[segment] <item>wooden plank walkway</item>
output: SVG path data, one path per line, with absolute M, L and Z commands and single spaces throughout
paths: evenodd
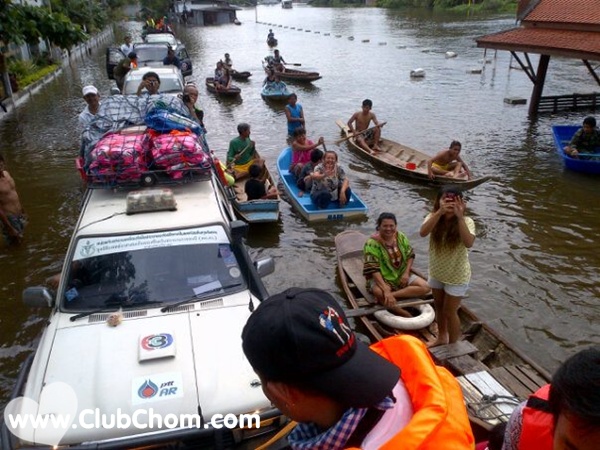
M 537 112 L 544 113 L 555 113 L 561 111 L 576 111 L 584 109 L 597 110 L 600 106 L 600 92 L 595 92 L 591 93 L 577 93 L 565 95 L 547 96 L 541 97 Z

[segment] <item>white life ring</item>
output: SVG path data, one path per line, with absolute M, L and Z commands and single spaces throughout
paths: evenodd
M 381 310 L 374 313 L 375 318 L 383 324 L 395 329 L 404 330 L 417 330 L 425 328 L 433 322 L 435 318 L 435 312 L 431 305 L 427 304 L 415 306 L 419 311 L 419 316 L 408 318 L 397 315 L 387 310 Z

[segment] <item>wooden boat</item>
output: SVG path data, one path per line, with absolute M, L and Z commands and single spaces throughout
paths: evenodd
M 235 181 L 234 185 L 225 187 L 229 199 L 236 213 L 240 218 L 249 223 L 259 223 L 276 222 L 279 220 L 280 210 L 279 206 L 280 202 L 279 194 L 276 199 L 268 199 L 248 200 L 245 191 L 245 183 L 249 178 L 245 178 Z M 267 188 L 276 185 L 266 165 L 265 164 L 266 176 L 265 183 Z M 258 153 L 254 152 L 258 158 Z
M 552 127 L 553 135 L 557 151 L 562 158 L 565 166 L 568 169 L 579 172 L 593 174 L 600 174 L 600 148 L 595 150 L 598 152 L 594 154 L 583 154 L 578 158 L 574 158 L 566 154 L 564 150 L 564 146 L 568 146 L 573 136 L 577 130 L 581 129 L 581 126 L 577 125 L 556 125 Z
M 450 370 L 460 383 L 475 436 L 478 441 L 485 438 L 493 426 L 500 421 L 507 421 L 516 405 L 534 391 L 549 382 L 550 374 L 510 344 L 496 332 L 478 319 L 464 304 L 459 311 L 464 340 L 453 344 L 435 347 L 430 349 L 433 359 Z M 357 331 L 365 334 L 373 342 L 398 334 L 407 333 L 417 337 L 427 344 L 435 341 L 437 334 L 437 327 L 435 323 L 421 330 L 403 331 L 389 328 L 374 319 L 372 312 L 384 307 L 376 306 L 373 298 L 366 288 L 365 280 L 362 274 L 363 262 L 363 247 L 368 236 L 353 230 L 339 233 L 335 238 L 339 278 L 350 305 L 348 316 L 355 317 Z
M 318 72 L 309 72 L 293 69 L 286 68 L 284 72 L 275 71 L 275 74 L 282 80 L 288 81 L 303 82 L 310 82 L 315 81 L 322 78 Z
M 286 84 L 282 82 L 276 83 L 264 83 L 262 88 L 261 93 L 262 98 L 266 100 L 279 101 L 287 101 L 289 96 L 291 93 L 288 89 Z
M 243 71 L 239 72 L 235 70 L 231 70 L 231 75 L 234 80 L 239 81 L 247 81 L 252 74 L 248 71 Z
M 237 86 L 232 84 L 228 89 L 224 90 L 217 90 L 214 85 L 214 77 L 206 77 L 206 86 L 208 91 L 216 94 L 220 96 L 227 96 L 232 97 L 240 95 L 241 89 Z
M 463 190 L 471 189 L 491 179 L 489 176 L 481 177 L 468 180 L 466 177 L 461 179 L 443 176 L 437 176 L 433 179 L 429 179 L 427 168 L 427 161 L 431 157 L 425 153 L 387 139 L 381 139 L 379 146 L 382 151 L 372 154 L 365 150 L 354 142 L 354 138 L 347 139 L 348 145 L 351 149 L 374 164 L 389 170 L 405 178 L 435 186 L 448 185 L 454 185 Z M 351 134 L 346 123 L 338 119 L 336 123 L 341 129 L 345 137 L 349 137 Z
M 364 216 L 367 211 L 367 207 L 353 190 L 349 201 L 344 207 L 340 207 L 338 202 L 332 202 L 329 208 L 323 209 L 318 209 L 313 203 L 308 192 L 299 197 L 299 190 L 296 184 L 296 179 L 289 169 L 292 159 L 292 151 L 291 147 L 287 147 L 280 154 L 277 161 L 277 167 L 280 179 L 287 195 L 294 208 L 309 222 L 316 221 L 324 221 L 345 220 L 350 218 Z
M 276 38 L 268 38 L 267 41 L 268 46 L 271 47 L 276 47 L 278 44 L 278 42 Z

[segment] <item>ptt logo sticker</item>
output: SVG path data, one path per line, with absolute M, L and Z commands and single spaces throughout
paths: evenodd
M 141 345 L 143 349 L 149 351 L 161 349 L 168 347 L 173 344 L 174 339 L 172 335 L 168 333 L 160 333 L 162 334 L 157 334 L 146 336 L 141 339 Z
M 156 374 L 146 377 L 138 377 L 132 380 L 132 404 L 141 404 L 150 401 L 157 401 L 174 399 L 183 397 L 183 385 L 181 373 L 167 373 L 163 374 Z

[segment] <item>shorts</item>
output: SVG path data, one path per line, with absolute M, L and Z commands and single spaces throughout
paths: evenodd
M 366 285 L 368 292 L 372 292 L 373 287 L 375 283 L 373 276 L 366 281 Z M 409 277 L 408 284 L 409 285 L 419 278 L 419 277 L 412 273 Z M 387 283 L 393 289 L 398 290 L 401 288 L 397 288 L 392 285 L 388 282 L 386 280 L 386 285 Z
M 245 164 L 234 164 L 234 170 L 239 173 L 242 174 L 248 174 L 250 166 L 256 162 L 256 160 L 252 159 L 252 160 Z
M 428 280 L 428 283 L 431 289 L 442 289 L 449 295 L 462 298 L 466 296 L 467 291 L 469 287 L 469 283 L 458 285 L 453 285 L 444 283 L 439 281 L 435 279 L 430 276 Z
M 12 227 L 18 231 L 18 233 L 22 235 L 27 224 L 27 218 L 25 215 L 21 215 L 7 214 L 7 220 L 11 223 Z M 8 231 L 2 224 L 2 232 L 5 240 L 7 244 L 11 244 L 17 241 L 14 237 L 9 235 Z
M 447 171 L 451 170 L 451 165 L 449 164 L 431 163 L 433 164 L 431 165 L 439 169 Z

